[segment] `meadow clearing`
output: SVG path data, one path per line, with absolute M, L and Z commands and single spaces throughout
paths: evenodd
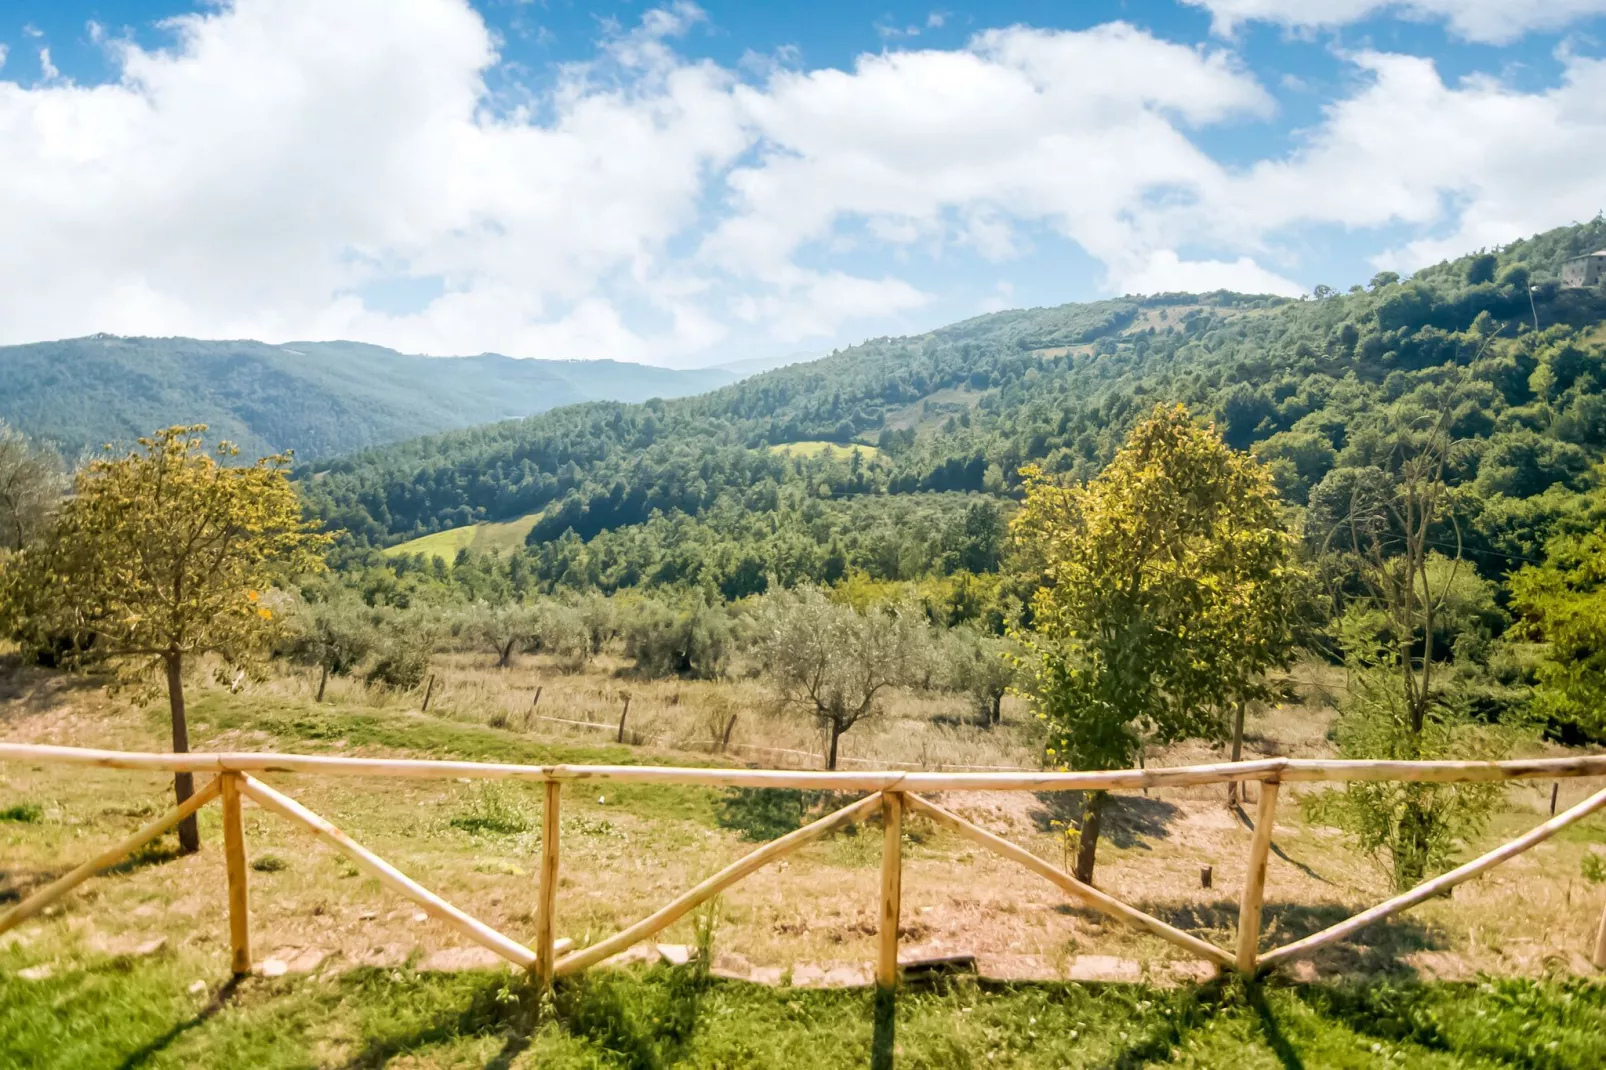
M 913 816 L 906 821 L 901 939 L 904 958 L 975 955 L 976 972 L 907 990 L 891 1017 L 876 1014 L 868 984 L 875 952 L 880 830 L 851 828 L 755 874 L 658 938 L 664 946 L 706 950 L 705 965 L 670 966 L 652 943 L 561 988 L 544 1016 L 519 978 L 286 822 L 246 804 L 253 949 L 262 975 L 228 984 L 228 932 L 217 811 L 202 811 L 203 851 L 150 848 L 0 940 L 0 1046 L 18 1066 L 205 1066 L 235 1059 L 262 1066 L 643 1066 L 854 1065 L 896 1051 L 900 1065 L 1335 1066 L 1600 1065 L 1604 996 L 1587 957 L 1605 901 L 1606 825 L 1590 818 L 1475 882 L 1298 962 L 1261 986 L 1221 979 L 1157 938 L 1099 918 L 1035 877 Z M 780 709 L 758 682 L 640 681 L 609 657 L 576 674 L 531 656 L 502 671 L 467 653 L 439 657 L 431 701 L 336 678 L 319 704 L 313 676 L 290 672 L 234 690 L 196 675 L 190 713 L 194 748 L 530 761 L 819 767 L 820 739 L 810 723 Z M 618 785 L 565 790 L 557 932 L 584 946 L 636 920 L 747 850 L 833 803 L 802 792 Z M 527 940 L 534 920 L 541 804 L 538 784 L 263 776 L 444 897 L 500 929 Z M 1125 793 L 1107 819 L 1096 882 L 1105 890 L 1204 938 L 1231 946 L 1251 822 L 1217 787 Z M 16 899 L 166 808 L 172 786 L 155 774 L 10 763 L 0 767 L 0 902 Z M 844 740 L 845 768 L 1033 767 L 1037 729 L 1008 701 L 1001 726 L 980 728 L 955 696 L 905 690 Z M 1389 895 L 1386 873 L 1285 797 L 1269 869 L 1265 946 L 1310 933 Z M 0 740 L 165 750 L 166 710 L 108 698 L 93 680 L 23 667 L 12 657 L 0 670 Z M 1308 664 L 1295 672 L 1294 701 L 1251 716 L 1247 756 L 1323 757 L 1331 698 L 1343 674 Z M 944 805 L 1059 864 L 1069 800 L 1049 793 L 948 793 Z M 1550 809 L 1552 783 L 1518 784 L 1467 856 L 1534 826 Z M 1220 759 L 1219 750 L 1193 744 L 1147 755 L 1150 767 Z M 1561 781 L 1563 809 L 1599 785 Z

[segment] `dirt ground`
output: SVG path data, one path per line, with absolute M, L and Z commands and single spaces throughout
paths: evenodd
M 632 690 L 632 720 L 674 742 L 734 712 L 755 747 L 808 743 L 808 732 L 771 709 L 756 684 L 644 685 L 595 672 L 576 677 L 547 673 L 538 663 L 497 675 L 465 658 L 449 665 L 428 715 L 405 697 L 366 696 L 344 680 L 316 707 L 307 679 L 281 679 L 237 695 L 196 680 L 194 747 L 404 755 L 409 747 L 366 742 L 355 726 L 383 724 L 403 740 L 414 730 L 468 749 L 598 745 L 591 730 L 512 717 L 538 685 L 550 716 L 592 721 L 621 690 Z M 1029 872 L 913 817 L 906 823 L 902 947 L 905 959 L 974 954 L 982 974 L 1003 978 L 1180 981 L 1211 972 L 1158 938 L 1100 918 Z M 1394 973 L 1434 978 L 1595 972 L 1586 960 L 1606 901 L 1587 856 L 1606 856 L 1606 822 L 1597 816 L 1442 898 L 1292 965 L 1295 979 Z M 540 839 L 539 785 L 272 775 L 267 779 L 451 902 L 520 940 L 533 935 Z M 362 964 L 462 969 L 496 961 L 293 826 L 246 803 L 253 952 L 267 970 L 331 975 Z M 572 786 L 564 797 L 558 933 L 584 946 L 642 917 L 755 845 L 742 837 L 760 803 L 690 788 L 635 790 Z M 742 881 L 718 899 L 712 945 L 720 972 L 773 983 L 840 985 L 866 983 L 875 951 L 881 835 L 873 826 L 834 836 Z M 179 857 L 169 840 L 81 887 L 55 908 L 0 938 L 0 946 L 25 948 L 34 970 L 87 956 L 165 954 L 179 948 L 227 963 L 228 935 L 217 807 L 202 811 L 203 852 Z M 1252 822 L 1214 787 L 1121 794 L 1107 816 L 1096 881 L 1105 892 L 1231 948 Z M 0 809 L 37 806 L 36 819 L 0 821 L 0 908 L 35 889 L 167 807 L 172 785 L 157 775 L 0 761 Z M 1323 928 L 1390 894 L 1383 872 L 1332 829 L 1307 822 L 1295 790 L 1283 793 L 1268 878 L 1265 948 Z M 0 740 L 165 750 L 165 709 L 140 710 L 85 681 L 0 665 Z M 983 764 L 1029 764 L 1033 736 L 1017 710 L 993 733 L 964 724 L 956 699 L 906 694 L 851 753 L 911 763 L 962 754 L 966 732 L 984 739 Z M 948 793 L 943 805 L 1059 864 L 1073 799 L 1048 793 Z M 1252 717 L 1248 757 L 1325 755 L 1328 713 L 1319 698 Z M 1522 832 L 1549 811 L 1551 783 L 1515 786 L 1502 813 L 1464 858 Z M 1191 745 L 1148 756 L 1150 767 L 1221 759 L 1218 749 Z M 661 743 L 632 747 L 632 760 L 710 761 L 709 757 Z M 696 942 L 692 917 L 660 936 L 670 955 Z M 1562 808 L 1600 787 L 1591 781 L 1562 782 Z

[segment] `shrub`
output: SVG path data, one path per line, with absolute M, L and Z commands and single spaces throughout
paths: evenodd
M 449 823 L 452 827 L 473 834 L 491 834 L 512 835 L 528 831 L 532 826 L 516 793 L 505 785 L 486 783 L 480 785 L 470 810 L 451 819 Z
M 0 821 L 5 821 L 23 823 L 39 823 L 43 818 L 43 809 L 40 805 L 33 803 L 19 803 L 0 810 Z

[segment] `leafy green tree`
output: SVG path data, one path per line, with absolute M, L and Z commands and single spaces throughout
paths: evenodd
M 855 725 L 878 714 L 880 697 L 886 690 L 910 682 L 929 640 L 923 614 L 903 606 L 885 606 L 862 613 L 829 599 L 820 589 L 811 586 L 768 593 L 758 604 L 755 614 L 756 645 L 766 672 L 786 704 L 813 717 L 826 735 L 825 761 L 828 769 L 837 769 L 840 737 Z
M 1049 764 L 1071 769 L 1125 768 L 1134 765 L 1145 738 L 1161 744 L 1186 737 L 1220 738 L 1226 712 L 1264 693 L 1261 673 L 1289 657 L 1293 637 L 1283 609 L 1297 573 L 1269 474 L 1251 458 L 1226 446 L 1213 430 L 1196 425 L 1183 407 L 1160 407 L 1136 427 L 1104 473 L 1086 485 L 1062 486 L 1032 467 L 1025 470 L 1027 498 L 1012 527 L 1025 566 L 1044 580 L 1032 599 L 1032 630 L 1017 633 L 1023 647 L 1021 689 L 1050 732 L 1046 752 Z M 1078 879 L 1092 880 L 1103 793 L 1087 799 L 1076 865 Z
M 1513 604 L 1531 630 L 1548 644 L 1538 670 L 1534 701 L 1535 714 L 1555 724 L 1571 727 L 1592 738 L 1606 737 L 1606 527 L 1581 535 L 1558 535 L 1548 542 L 1543 565 L 1525 567 L 1511 578 Z
M 512 602 L 493 605 L 481 602 L 467 609 L 463 624 L 470 635 L 490 648 L 497 658 L 496 667 L 503 670 L 511 667 L 517 655 L 529 649 L 539 648 L 549 629 L 549 607 Z
M 329 676 L 350 676 L 374 647 L 377 637 L 372 610 L 351 597 L 329 601 L 297 604 L 289 613 L 290 642 L 289 653 L 295 661 L 318 668 L 320 674 L 315 700 L 322 703 Z
M 152 694 L 164 683 L 170 707 L 174 751 L 188 751 L 183 679 L 186 664 L 212 654 L 225 666 L 257 671 L 282 623 L 263 602 L 262 594 L 283 578 L 321 569 L 327 537 L 315 533 L 287 476 L 288 456 L 267 457 L 250 466 L 226 465 L 238 452 L 225 442 L 211 455 L 203 448 L 204 425 L 171 427 L 142 440 L 127 456 L 98 459 L 77 475 L 72 496 L 62 507 L 38 545 L 11 556 L 0 575 L 0 606 L 14 625 L 52 635 L 92 637 L 92 643 L 74 651 L 77 660 L 92 657 L 113 663 L 117 682 Z M 180 842 L 187 851 L 199 847 L 198 832 L 193 818 L 180 826 Z M 191 773 L 175 774 L 175 794 L 181 803 L 194 791 Z
M 626 655 L 634 659 L 639 672 L 648 677 L 676 676 L 695 679 L 714 679 L 725 673 L 734 643 L 734 623 L 723 606 L 709 604 L 699 596 L 689 596 L 679 601 L 642 599 L 630 609 L 623 626 Z
M 1451 433 L 1457 403 L 1453 390 L 1436 414 L 1401 407 L 1394 412 L 1384 479 L 1357 483 L 1349 514 L 1338 530 L 1339 540 L 1365 593 L 1350 613 L 1366 613 L 1372 623 L 1348 629 L 1344 646 L 1351 684 L 1334 729 L 1339 751 L 1346 758 L 1420 761 L 1447 758 L 1489 758 L 1501 756 L 1502 736 L 1473 724 L 1444 680 L 1441 622 L 1452 612 L 1472 616 L 1482 609 L 1480 591 L 1459 583 L 1460 575 L 1472 567 L 1461 559 L 1451 491 L 1444 479 L 1457 449 Z M 1458 843 L 1481 827 L 1503 792 L 1500 784 L 1353 782 L 1313 800 L 1312 811 L 1348 831 L 1362 848 L 1386 864 L 1397 889 L 1410 888 L 1451 858 Z M 1455 556 L 1438 555 L 1432 547 L 1448 539 Z
M 948 630 L 938 650 L 945 671 L 947 687 L 962 693 L 968 698 L 981 726 L 990 727 L 1001 722 L 1001 700 L 1016 680 L 1015 643 L 984 632 L 972 624 L 967 623 Z
M 20 550 L 35 540 L 46 530 L 51 516 L 63 497 L 65 481 L 59 456 L 0 421 L 0 552 Z

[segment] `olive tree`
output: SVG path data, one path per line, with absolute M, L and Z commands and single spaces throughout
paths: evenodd
M 839 738 L 856 724 L 878 713 L 878 700 L 887 689 L 910 682 L 929 639 L 923 614 L 905 606 L 888 606 L 860 612 L 832 601 L 815 586 L 769 593 L 759 602 L 754 619 L 758 650 L 764 669 L 787 705 L 813 716 L 827 736 L 825 759 L 828 770 L 837 768 Z
M 317 668 L 320 674 L 315 700 L 322 703 L 330 675 L 348 677 L 375 647 L 378 637 L 373 611 L 353 598 L 297 604 L 289 612 L 291 636 L 289 654 L 295 661 Z
M 60 457 L 47 447 L 34 442 L 0 420 L 0 551 L 18 551 L 37 539 L 46 529 L 54 511 L 61 501 L 66 487 Z

